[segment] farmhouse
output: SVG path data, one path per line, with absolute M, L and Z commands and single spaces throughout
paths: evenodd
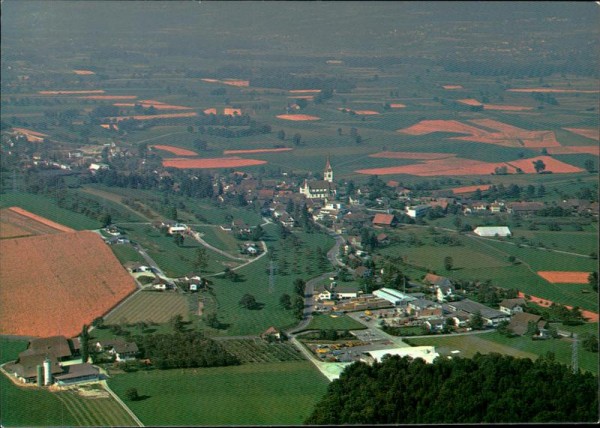
M 511 234 L 509 228 L 505 226 L 501 226 L 489 227 L 480 226 L 474 229 L 474 233 L 478 235 L 478 236 L 487 237 L 499 236 L 502 237 L 510 236 Z
M 398 221 L 394 214 L 385 214 L 377 213 L 374 218 L 372 222 L 373 226 L 382 226 L 393 227 L 397 225 Z
M 427 273 L 424 278 L 423 281 L 431 285 L 436 286 L 452 286 L 451 282 L 448 278 L 434 274 L 430 273 Z
M 529 329 L 531 323 L 535 324 L 535 325 L 538 330 L 542 330 L 546 327 L 546 322 L 540 318 L 542 316 L 522 312 L 514 314 L 507 328 L 515 334 L 521 336 L 527 333 Z
M 97 352 L 107 352 L 109 355 L 114 356 L 116 361 L 124 361 L 131 360 L 135 359 L 139 351 L 137 344 L 134 342 L 127 342 L 123 340 L 118 339 L 116 340 L 103 340 L 96 342 L 95 347 Z
M 58 385 L 69 385 L 83 382 L 98 381 L 100 378 L 99 369 L 87 363 L 80 364 L 65 366 L 62 374 L 54 376 Z
M 516 298 L 514 299 L 506 299 L 500 302 L 499 307 L 500 311 L 510 315 L 513 315 L 520 312 L 523 312 L 523 309 L 526 305 L 526 300 L 522 298 Z

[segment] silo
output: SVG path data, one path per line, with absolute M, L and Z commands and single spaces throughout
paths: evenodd
M 51 360 L 48 358 L 46 358 L 43 363 L 44 367 L 44 385 L 47 386 L 51 385 L 52 381 L 52 379 Z
M 43 369 L 42 365 L 37 365 L 37 386 L 39 387 L 43 386 L 44 379 L 43 374 Z

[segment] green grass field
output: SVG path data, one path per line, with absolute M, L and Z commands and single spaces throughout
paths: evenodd
M 193 271 L 193 262 L 197 248 L 205 248 L 201 244 L 191 237 L 186 237 L 184 243 L 181 247 L 177 246 L 171 236 L 166 236 L 156 229 L 154 229 L 149 225 L 128 225 L 123 228 L 130 238 L 141 245 L 155 261 L 162 270 L 170 277 L 179 277 Z M 203 273 L 217 273 L 223 271 L 226 266 L 237 266 L 239 263 L 223 256 L 209 249 L 206 249 L 208 256 L 208 266 Z
M 181 315 L 185 321 L 189 321 L 189 306 L 187 297 L 178 293 L 164 292 L 143 291 L 138 293 L 110 314 L 104 318 L 105 324 L 133 324 L 140 321 L 156 323 L 164 323 L 168 322 L 170 318 L 176 315 Z
M 137 426 L 137 424 L 119 403 L 112 397 L 105 397 L 85 398 L 72 391 L 54 393 L 58 398 L 68 409 L 73 416 L 79 426 Z
M 318 315 L 314 315 L 311 321 L 305 330 L 331 330 L 329 329 L 338 330 L 357 330 L 366 329 L 367 327 L 361 323 L 345 315 L 342 315 L 333 317 L 327 314 L 320 314 Z
M 517 337 L 509 338 L 496 332 L 483 334 L 455 336 L 416 338 L 409 339 L 410 344 L 414 346 L 432 345 L 443 349 L 447 352 L 459 350 L 462 357 L 470 358 L 477 352 L 484 354 L 494 352 L 522 358 L 529 358 L 534 360 L 548 352 L 553 352 L 557 361 L 567 365 L 571 364 L 572 341 L 567 338 L 534 341 L 529 337 Z M 579 368 L 598 375 L 598 353 L 592 353 L 579 347 Z
M 232 232 L 225 231 L 219 227 L 205 226 L 193 226 L 194 229 L 202 234 L 202 239 L 214 247 L 227 252 L 236 257 L 240 257 L 239 246 L 245 242 L 238 240 L 233 236 Z
M 18 206 L 28 211 L 77 230 L 96 229 L 102 225 L 99 222 L 83 215 L 58 207 L 54 200 L 48 197 L 41 195 L 37 195 L 21 192 L 23 193 L 4 193 L 0 199 L 0 208 Z
M 221 425 L 239 426 L 244 425 L 301 425 L 316 403 L 323 395 L 329 382 L 311 363 L 305 361 L 275 363 L 249 364 L 232 367 L 153 371 L 143 371 L 115 376 L 109 380 L 109 385 L 122 398 L 126 390 L 134 386 L 145 399 L 127 403 L 144 424 L 157 426 L 166 425 L 200 426 Z
M 269 262 L 268 255 L 236 271 L 242 276 L 242 281 L 236 283 L 218 276 L 213 278 L 214 283 L 213 288 L 216 295 L 216 310 L 220 321 L 227 326 L 226 330 L 210 330 L 211 334 L 244 335 L 261 333 L 269 327 L 287 328 L 299 322 L 293 316 L 292 311 L 283 309 L 279 303 L 280 296 L 285 293 L 293 296 L 293 281 L 298 277 L 306 280 L 330 269 L 329 262 L 321 269 L 314 261 L 315 248 L 320 247 L 326 252 L 333 244 L 333 239 L 323 234 L 310 234 L 299 232 L 295 233 L 303 243 L 297 248 L 290 248 L 289 244 L 283 243 L 276 237 L 273 225 L 268 225 L 264 227 L 267 233 L 266 240 L 270 253 L 276 257 L 278 272 L 274 277 L 273 291 L 269 292 Z M 240 308 L 239 303 L 242 296 L 247 293 L 252 294 L 263 307 L 257 310 L 252 310 Z M 288 266 L 287 274 L 282 274 L 284 259 Z M 295 268 L 297 273 L 293 273 Z
M 118 244 L 114 245 L 111 245 L 111 249 L 115 255 L 119 260 L 121 264 L 125 264 L 127 262 L 136 262 L 145 263 L 145 259 L 129 244 Z

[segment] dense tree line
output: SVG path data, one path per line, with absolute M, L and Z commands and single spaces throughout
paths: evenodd
M 239 360 L 234 356 L 230 354 L 216 342 L 206 337 L 200 332 L 179 332 L 172 334 L 157 334 L 141 336 L 138 345 L 144 358 L 150 359 L 153 365 L 160 369 L 183 368 L 206 367 L 226 366 L 239 364 Z
M 535 361 L 496 354 L 482 355 L 478 353 L 472 359 L 456 358 L 450 360 L 443 358 L 436 359 L 433 364 L 427 364 L 420 359 L 412 360 L 408 357 L 387 357 L 380 363 L 375 363 L 371 366 L 364 363 L 355 363 L 347 368 L 340 377 L 329 385 L 326 395 L 315 407 L 306 423 L 315 425 L 372 424 L 486 423 L 594 422 L 598 420 L 598 377 L 588 373 L 573 373 L 570 367 L 555 362 L 550 358 L 541 358 Z

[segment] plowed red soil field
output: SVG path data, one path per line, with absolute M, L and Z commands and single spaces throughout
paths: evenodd
M 78 97 L 83 99 L 100 100 L 124 100 L 135 99 L 138 97 L 134 95 L 88 95 L 90 96 L 86 96 Z
M 237 115 L 241 115 L 241 109 L 231 108 L 224 108 L 224 115 L 228 115 L 232 116 Z
M 506 91 L 515 92 L 522 92 L 529 93 L 533 92 L 538 93 L 596 93 L 600 92 L 600 91 L 596 90 L 587 90 L 565 89 L 543 88 L 526 88 L 524 89 L 509 89 Z
M 266 148 L 264 149 L 256 149 L 234 150 L 226 150 L 222 153 L 226 155 L 237 154 L 260 153 L 278 152 L 282 152 L 294 150 L 291 148 Z
M 226 80 L 228 79 L 221 81 L 221 83 L 226 84 L 231 86 L 244 87 L 248 87 L 249 85 L 249 81 L 247 80 Z
M 358 115 L 379 115 L 380 113 L 376 111 L 370 110 L 354 110 L 354 113 Z
M 0 238 L 2 239 L 27 236 L 60 233 L 74 230 L 62 225 L 58 224 L 17 207 L 12 207 L 0 210 Z
M 266 164 L 266 161 L 251 159 L 245 159 L 237 157 L 232 157 L 228 158 L 219 158 L 197 159 L 173 158 L 163 160 L 163 166 L 168 167 L 172 167 L 182 169 L 207 169 L 230 168 Z
M 197 153 L 193 151 L 173 146 L 163 145 L 153 145 L 150 147 L 156 148 L 156 149 L 169 152 L 179 156 L 198 156 L 198 153 Z
M 511 111 L 520 111 L 533 110 L 533 107 L 517 106 L 503 105 L 489 104 L 485 104 L 480 102 L 475 99 L 462 99 L 457 101 L 463 104 L 471 106 L 483 106 L 484 110 L 488 110 Z
M 217 113 L 217 112 L 216 108 L 208 108 L 203 111 L 203 113 L 209 115 L 207 114 L 212 114 L 216 115 Z
M 406 106 L 406 105 L 399 103 L 391 103 L 390 106 L 390 108 L 405 108 Z
M 99 235 L 90 231 L 64 233 L 0 240 L 0 314 L 0 334 L 45 337 L 57 335 L 72 337 L 80 332 L 83 324 L 88 324 L 96 318 L 103 315 L 136 289 L 133 279 L 121 265 Z
M 585 171 L 582 169 L 574 166 L 557 160 L 548 156 L 540 156 L 535 158 L 523 159 L 507 162 L 508 165 L 515 168 L 519 168 L 525 173 L 536 173 L 533 162 L 538 160 L 542 160 L 546 166 L 545 170 L 555 173 L 575 173 Z
M 425 120 L 404 129 L 398 130 L 399 132 L 411 135 L 422 135 L 435 132 L 441 132 L 467 134 L 466 136 L 450 137 L 454 140 L 470 141 L 512 147 L 556 147 L 561 145 L 556 140 L 554 132 L 550 131 L 529 131 L 496 121 L 489 119 L 470 120 L 471 123 L 487 128 L 488 130 L 465 124 L 454 120 Z
M 67 90 L 58 90 L 56 91 L 38 91 L 39 94 L 44 95 L 59 95 L 80 94 L 101 94 L 106 92 L 103 90 L 73 90 L 75 91 Z
M 300 90 L 289 90 L 289 93 L 318 93 L 322 91 L 319 89 L 302 89 Z
M 168 118 L 173 118 L 192 117 L 197 116 L 197 112 L 187 112 L 185 113 L 159 114 L 157 115 L 139 115 L 131 116 L 111 117 L 110 119 L 116 120 L 117 122 L 128 119 L 143 120 L 163 119 Z
M 442 87 L 447 90 L 462 89 L 463 89 L 463 86 L 459 85 L 443 85 Z
M 455 154 L 447 153 L 437 153 L 415 152 L 397 152 L 385 151 L 369 155 L 369 157 L 376 158 L 399 159 L 408 159 L 425 160 L 442 159 L 456 156 Z
M 425 160 L 424 162 L 411 165 L 407 165 L 392 167 L 365 169 L 356 171 L 358 173 L 372 175 L 380 175 L 403 174 L 422 176 L 488 175 L 494 173 L 497 167 L 508 167 L 508 173 L 515 173 L 517 168 L 521 168 L 524 173 L 536 173 L 532 163 L 537 160 L 542 160 L 546 166 L 546 170 L 556 173 L 565 173 L 580 172 L 583 170 L 547 156 L 538 157 L 508 162 L 492 163 L 456 157 L 449 157 L 442 159 Z
M 41 224 L 62 232 L 74 232 L 75 230 L 68 227 L 45 218 L 25 210 L 19 207 L 11 207 L 8 209 L 22 216 Z
M 600 318 L 598 313 L 593 312 L 585 310 L 581 310 L 582 315 L 586 318 L 588 322 L 597 323 Z M 529 301 L 533 302 L 541 306 L 548 307 L 553 303 L 551 300 L 540 298 L 536 296 L 529 296 Z M 525 293 L 519 292 L 517 297 L 525 298 Z M 572 306 L 565 305 L 566 308 L 572 309 Z
M 554 283 L 566 283 L 581 284 L 588 283 L 589 272 L 555 271 L 538 271 L 537 274 L 549 282 Z
M 547 149 L 548 153 L 553 155 L 564 154 L 578 154 L 585 153 L 600 156 L 600 146 L 563 146 L 559 147 L 551 147 Z
M 283 114 L 281 115 L 275 116 L 280 119 L 295 121 L 305 121 L 320 120 L 320 118 L 315 116 L 308 115 L 302 114 Z
M 478 188 L 482 191 L 489 189 L 491 185 L 489 184 L 485 184 L 487 185 L 479 185 L 467 186 L 459 187 L 451 189 L 452 190 L 454 194 L 459 194 L 470 193 L 475 192 Z
M 600 132 L 598 129 L 588 128 L 562 128 L 564 129 L 571 132 L 594 140 L 600 141 Z
M 73 72 L 77 75 L 94 75 L 95 73 L 95 72 L 88 70 L 73 70 Z

